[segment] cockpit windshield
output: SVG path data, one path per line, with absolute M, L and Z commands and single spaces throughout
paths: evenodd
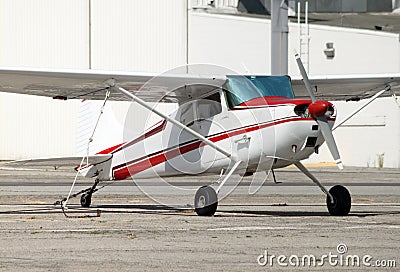
M 294 94 L 291 86 L 290 77 L 288 76 L 243 76 L 233 75 L 231 76 L 227 76 L 228 79 L 225 87 L 228 91 L 227 92 L 227 98 L 230 109 L 231 108 L 256 98 L 263 97 L 279 96 L 281 97 L 294 98 Z

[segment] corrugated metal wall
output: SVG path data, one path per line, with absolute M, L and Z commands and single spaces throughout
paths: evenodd
M 43 67 L 58 68 L 88 68 L 89 37 L 88 32 L 89 12 L 88 14 L 89 1 L 75 0 L 37 0 L 33 1 L 25 0 L 0 0 L 0 36 L 1 40 L 0 53 L 0 65 L 5 66 Z
M 186 20 L 187 1 L 183 0 L 65 0 L 0 0 L 0 66 L 13 66 L 55 68 L 143 71 L 159 72 L 185 64 L 187 59 L 186 39 L 187 27 Z M 18 159 L 36 157 L 74 155 L 77 114 L 80 104 L 76 101 L 54 101 L 50 98 L 17 95 L 0 93 L 0 159 Z M 138 115 L 146 116 L 144 110 L 138 110 Z
M 187 8 L 185 0 L 148 0 L 144 1 L 136 0 L 96 0 L 91 3 L 92 25 L 92 68 L 104 70 L 119 70 L 159 72 L 186 64 L 186 12 Z
M 88 26 L 89 16 L 88 1 L 76 0 L 0 0 L 0 66 L 8 66 L 87 69 L 89 62 L 89 30 Z M 19 159 L 33 157 L 71 155 L 75 146 L 75 126 L 77 107 L 76 101 L 54 101 L 49 98 L 0 93 L 0 159 Z
M 60 101 L 45 97 L 37 97 L 15 94 L 6 94 L 2 93 L 0 96 L 0 160 L 22 159 L 39 157 L 62 156 L 73 155 L 75 150 L 75 139 L 77 114 L 79 105 L 79 101 Z

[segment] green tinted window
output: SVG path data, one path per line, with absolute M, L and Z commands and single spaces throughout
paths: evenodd
M 291 85 L 290 81 L 290 77 L 286 76 L 238 76 L 227 76 L 228 79 L 226 84 L 228 103 L 230 107 L 233 107 L 258 97 L 271 96 L 281 96 L 289 98 L 294 98 L 294 94 Z

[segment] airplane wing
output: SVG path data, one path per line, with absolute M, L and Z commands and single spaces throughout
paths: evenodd
M 78 157 L 62 157 L 44 158 L 24 160 L 13 161 L 2 164 L 3 167 L 21 168 L 22 167 L 52 167 L 55 169 L 62 167 L 76 167 L 81 164 L 82 160 L 82 156 Z M 89 165 L 96 165 L 107 161 L 111 159 L 112 155 L 108 154 L 97 155 L 89 156 L 87 161 L 85 157 L 84 163 L 87 164 L 89 161 Z
M 109 86 L 104 82 L 113 78 L 118 85 L 129 91 L 148 102 L 179 102 L 202 96 L 212 92 L 217 88 L 221 87 L 225 82 L 227 78 L 223 75 L 209 75 L 182 73 L 184 74 L 167 74 L 98 71 L 92 70 L 64 70 L 24 68 L 0 67 L 0 91 L 14 93 L 45 96 L 63 100 L 72 99 L 80 99 L 103 100 L 105 96 L 105 89 Z M 109 100 L 126 100 L 128 99 L 120 93 L 112 92 Z
M 358 100 L 370 97 L 390 84 L 393 90 L 396 94 L 400 94 L 400 73 L 395 74 L 359 74 L 337 75 L 321 75 L 309 76 L 311 83 L 315 90 L 316 97 L 320 99 L 337 100 Z M 300 77 L 292 77 L 291 80 L 293 89 L 296 97 L 309 97 L 302 78 Z
M 226 81 L 225 75 L 220 76 L 196 73 L 195 69 L 192 69 L 191 73 L 172 73 L 168 74 L 142 73 L 117 72 L 86 70 L 56 70 L 52 69 L 20 68 L 0 67 L 0 92 L 45 96 L 63 100 L 72 99 L 105 100 L 106 91 L 109 86 L 106 82 L 112 80 L 121 87 L 147 102 L 182 102 L 211 94 L 217 91 Z M 62 158 L 45 158 L 29 160 L 15 161 L 2 165 L 8 167 L 42 167 L 44 166 L 57 168 L 67 166 L 75 167 L 81 164 L 82 157 L 66 157 Z M 89 157 L 89 164 L 85 160 L 85 164 L 96 165 L 111 159 L 112 155 L 96 155 Z M 109 100 L 127 100 L 130 98 L 118 92 L 112 91 Z M 206 69 L 196 69 L 201 71 Z
M 117 84 L 147 102 L 181 102 L 210 94 L 225 83 L 227 78 L 221 73 L 213 74 L 179 73 L 162 74 L 150 73 L 125 72 L 86 70 L 66 70 L 26 68 L 0 67 L 0 91 L 5 92 L 45 96 L 51 97 L 55 99 L 80 99 L 103 100 L 105 96 L 105 90 L 108 86 L 105 81 L 114 78 Z M 312 85 L 315 89 L 317 98 L 335 100 L 358 99 L 368 98 L 378 91 L 384 88 L 390 83 L 395 91 L 399 93 L 399 89 L 394 86 L 400 86 L 400 73 L 395 74 L 375 74 L 319 75 L 309 77 Z M 309 97 L 301 77 L 292 77 L 292 86 L 297 97 Z M 120 92 L 113 92 L 109 100 L 128 100 Z

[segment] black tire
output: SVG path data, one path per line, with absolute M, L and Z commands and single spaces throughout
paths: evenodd
M 330 215 L 335 216 L 346 216 L 350 212 L 351 206 L 351 197 L 349 192 L 344 186 L 338 185 L 333 186 L 329 191 L 331 195 L 332 195 L 334 199 L 334 203 L 331 203 L 330 197 L 328 195 L 327 198 L 327 207 L 330 214 Z
M 91 200 L 92 194 L 86 193 L 85 193 L 81 195 L 81 199 L 80 200 L 81 206 L 85 208 L 89 208 L 91 204 Z
M 202 186 L 204 187 L 200 187 L 196 193 L 195 198 L 194 207 L 195 205 L 195 212 L 200 216 L 210 216 L 214 215 L 217 209 L 218 203 L 218 199 L 217 195 L 215 191 L 212 187 L 208 186 Z

